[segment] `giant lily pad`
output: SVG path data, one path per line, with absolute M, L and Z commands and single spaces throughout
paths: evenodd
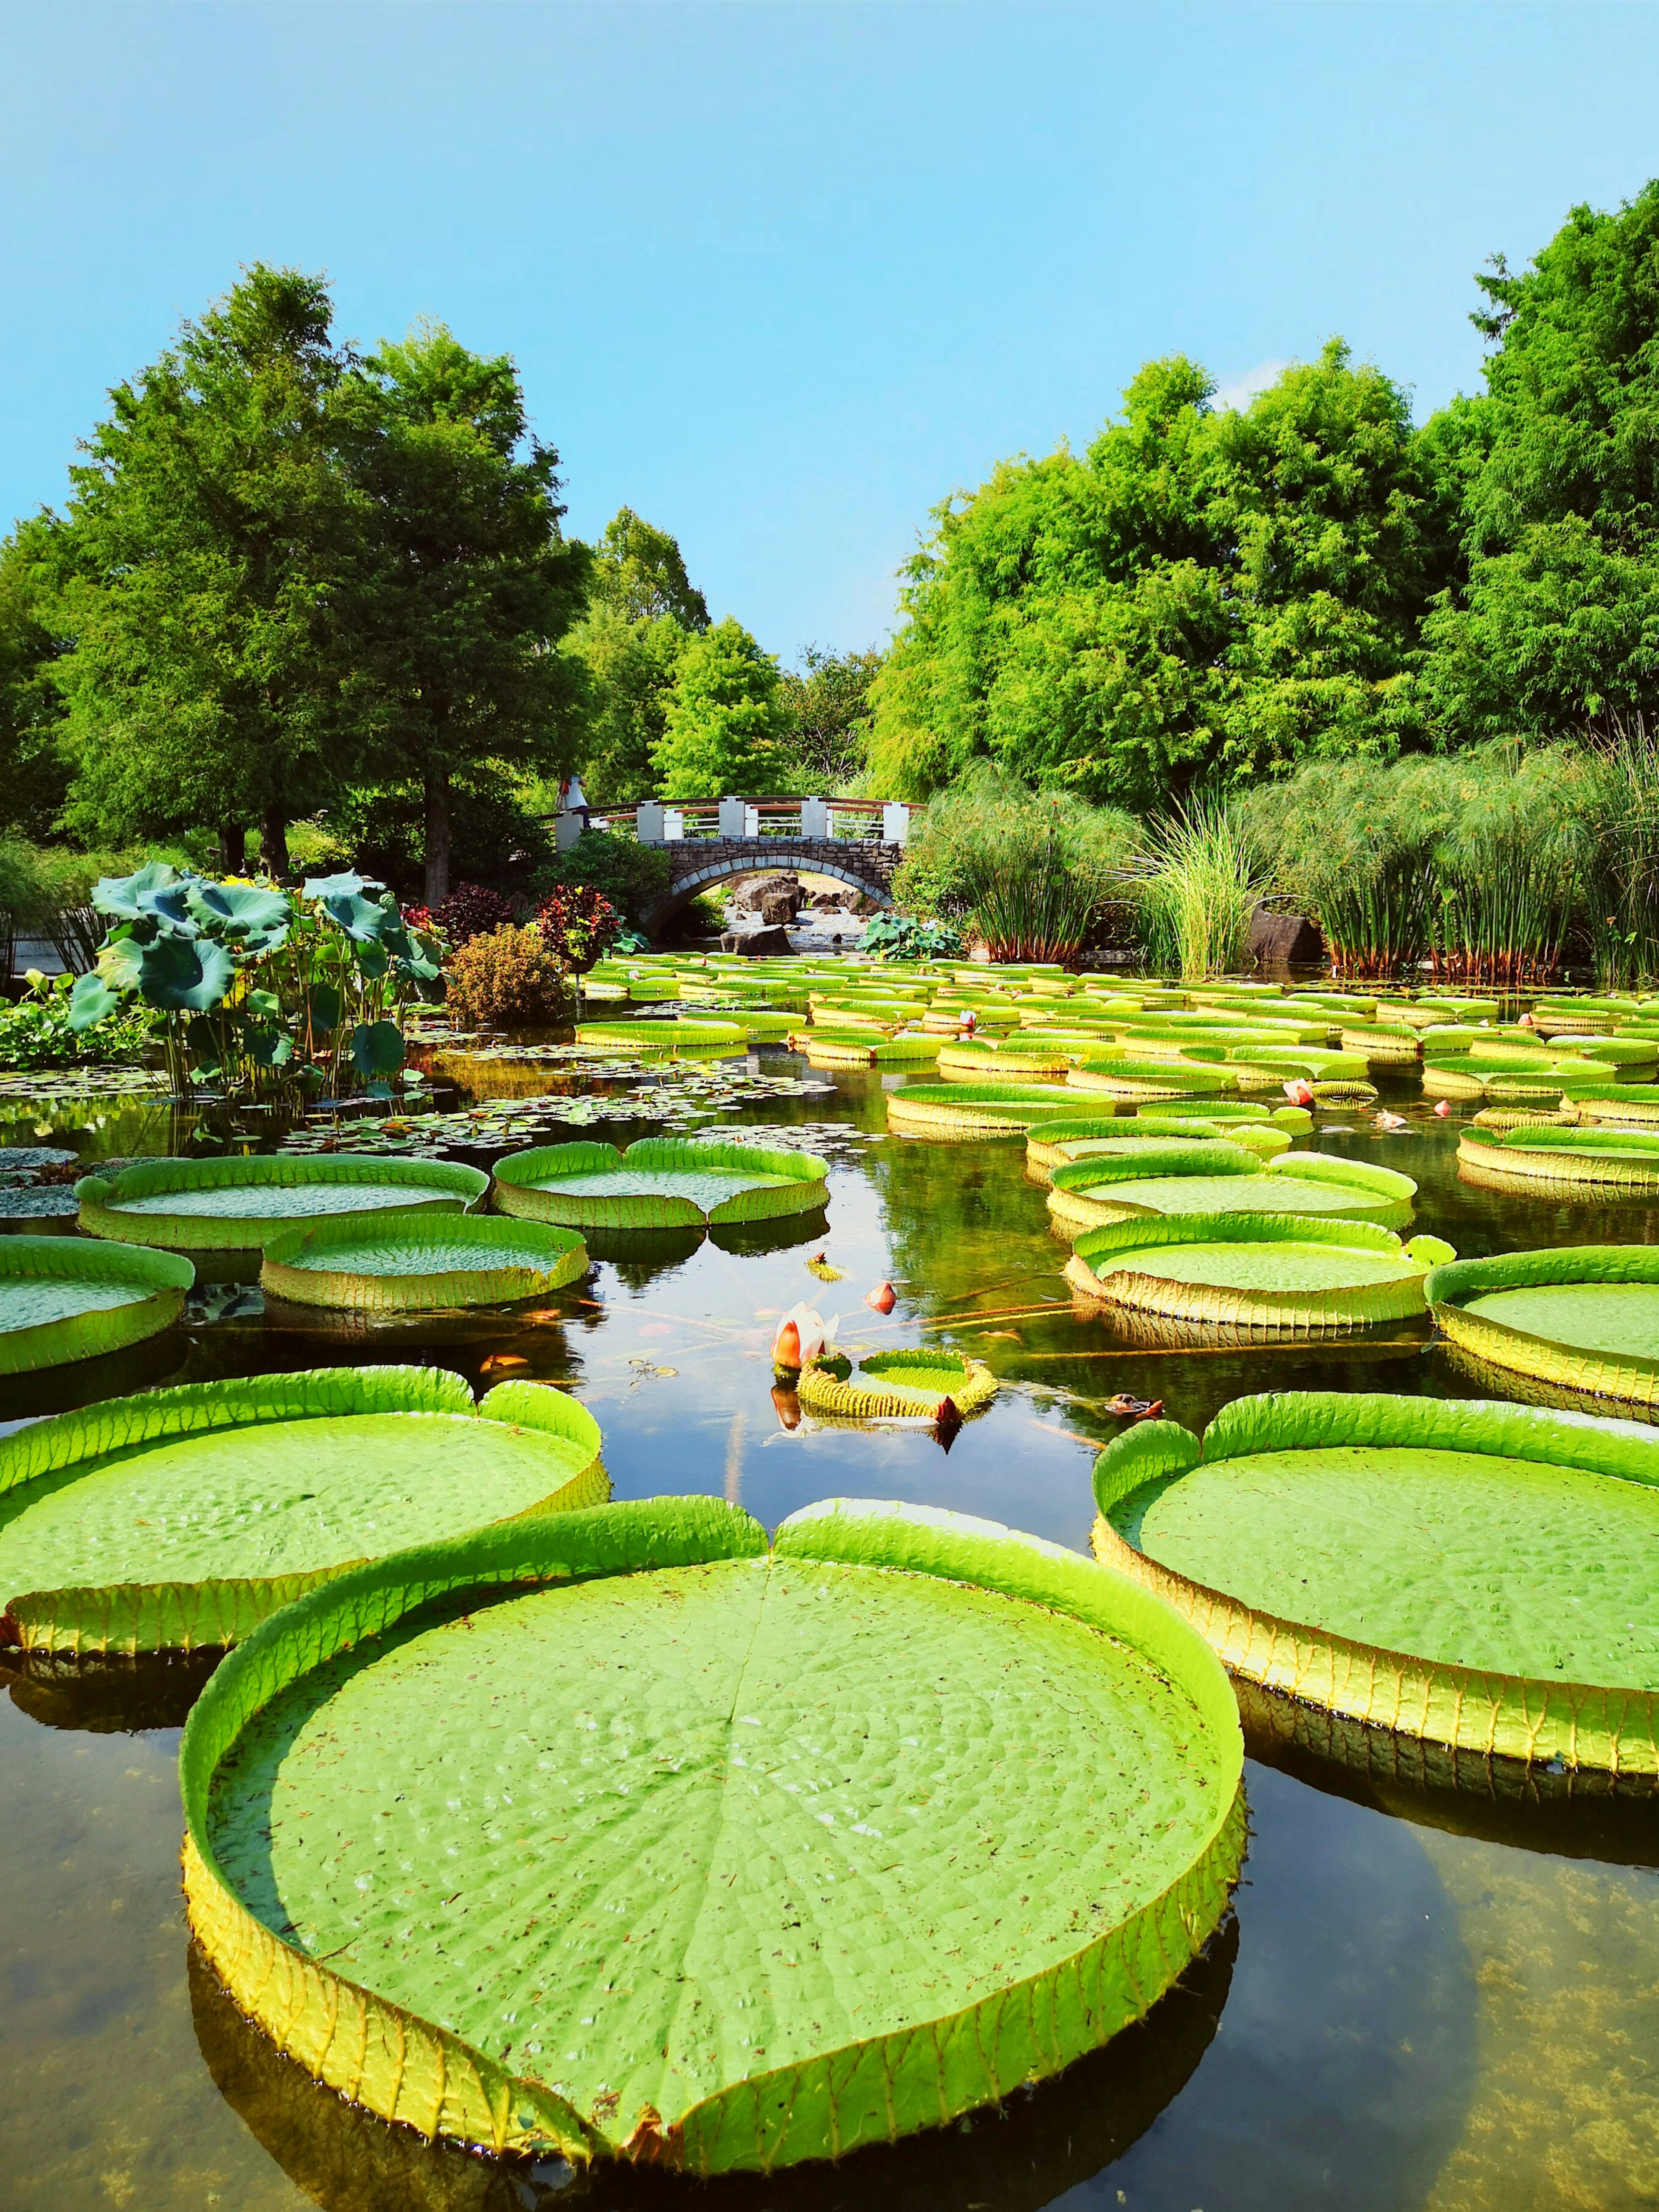
M 1659 1248 L 1643 1244 L 1565 1248 L 1516 1253 L 1437 1267 L 1425 1286 L 1436 1320 L 1449 1340 L 1480 1361 L 1578 1395 L 1615 1399 L 1659 1413 Z
M 137 1162 L 110 1176 L 90 1175 L 76 1184 L 82 1228 L 93 1236 L 177 1249 L 251 1249 L 303 1220 L 418 1206 L 453 1213 L 476 1206 L 489 1186 L 483 1171 L 457 1164 L 396 1158 L 303 1158 L 286 1156 L 198 1159 L 166 1158 Z
M 1113 1098 L 1133 1101 L 1196 1097 L 1236 1091 L 1237 1078 L 1222 1064 L 1203 1066 L 1184 1058 L 1159 1059 L 1103 1058 L 1089 1060 L 1071 1070 L 1065 1080 L 1077 1091 L 1102 1092 Z
M 950 1139 L 1019 1136 L 1044 1120 L 1073 1120 L 1091 1113 L 1091 1102 L 1061 1085 L 1024 1085 L 1012 1084 L 910 1084 L 886 1093 L 884 1103 L 889 1128 L 900 1134 Z M 1109 1122 L 1116 1114 L 1115 1103 L 1109 1097 L 1093 1103 L 1102 1120 Z
M 367 1316 L 436 1311 L 543 1297 L 585 1275 L 590 1261 L 580 1232 L 539 1223 L 438 1213 L 422 1208 L 313 1223 L 273 1238 L 265 1245 L 260 1281 L 266 1292 L 300 1304 L 349 1310 Z
M 75 1651 L 144 1650 L 230 1644 L 291 1597 L 365 1559 L 526 1512 L 591 1504 L 608 1496 L 597 1423 L 577 1401 L 544 1385 L 501 1383 L 477 1408 L 463 1379 L 437 1369 L 382 1366 L 266 1376 L 150 1391 L 40 1420 L 0 1441 L 0 1643 Z
M 20 1374 L 90 1358 L 135 1344 L 160 1332 L 178 1317 L 195 1272 L 188 1259 L 125 1245 L 86 1243 L 66 1237 L 11 1235 L 0 1239 L 0 1374 Z
M 981 1410 L 997 1393 L 997 1379 L 985 1363 L 935 1348 L 879 1352 L 861 1360 L 854 1375 L 844 1359 L 828 1358 L 811 1363 L 800 1374 L 796 1391 L 801 1403 L 815 1413 L 852 1418 L 939 1418 L 948 1403 L 960 1417 Z
M 1631 1772 L 1659 1773 L 1659 1624 L 1654 1615 L 1652 1563 L 1659 1537 L 1659 1433 L 1638 1425 L 1491 1402 L 1293 1392 L 1234 1401 L 1198 1439 L 1174 1423 L 1146 1424 L 1111 1443 L 1095 1465 L 1096 1554 L 1180 1606 L 1236 1674 L 1350 1717 L 1485 1753 Z
M 652 1229 L 756 1221 L 821 1209 L 827 1204 L 825 1164 L 798 1151 L 671 1138 L 642 1139 L 625 1151 L 592 1141 L 539 1147 L 509 1155 L 495 1165 L 495 1205 L 501 1212 L 576 1227 Z
M 1184 1145 L 1223 1139 L 1265 1163 L 1291 1148 L 1290 1134 L 1267 1122 L 1218 1125 L 1196 1118 L 1171 1117 L 1156 1125 L 1140 1123 L 1133 1117 L 1035 1124 L 1027 1135 L 1027 1171 L 1033 1180 L 1048 1182 L 1054 1168 L 1084 1158 L 1142 1156 L 1164 1151 L 1172 1143 Z
M 1659 1190 L 1659 1131 L 1597 1127 L 1522 1126 L 1495 1138 L 1468 1129 L 1460 1135 L 1458 1151 L 1460 1177 L 1492 1188 L 1516 1189 L 1539 1188 L 1565 1192 L 1639 1193 Z
M 1452 1257 L 1450 1247 L 1431 1237 L 1407 1243 L 1375 1223 L 1219 1212 L 1138 1219 L 1089 1229 L 1079 1236 L 1065 1272 L 1068 1285 L 1086 1300 L 1200 1326 L 1267 1337 L 1330 1337 L 1425 1312 L 1425 1279 L 1432 1267 Z
M 1569 1109 L 1574 1118 L 1587 1125 L 1609 1124 L 1642 1128 L 1659 1125 L 1659 1084 L 1609 1083 L 1576 1076 L 1565 1079 L 1558 1085 L 1564 1109 Z
M 1170 1144 L 1159 1153 L 1082 1158 L 1053 1170 L 1048 1209 L 1054 1224 L 1067 1234 L 1141 1215 L 1226 1212 L 1336 1218 L 1400 1226 L 1408 1220 L 1417 1187 L 1412 1179 L 1389 1169 L 1323 1153 L 1291 1151 L 1264 1164 L 1242 1146 L 1224 1139 Z
M 536 1519 L 415 1551 L 309 1593 L 226 1660 L 191 1713 L 181 1753 L 188 1911 L 201 1944 L 234 1998 L 316 2078 L 382 2117 L 482 2147 L 719 2171 L 775 2168 L 943 2124 L 1060 2069 L 1146 2010 L 1220 1923 L 1243 1844 L 1240 1741 L 1231 1691 L 1203 1642 L 1165 1606 L 1065 1551 L 985 1523 L 914 1507 L 842 1502 L 794 1515 L 775 1540 L 736 1509 L 690 1497 Z
M 1012 1039 L 996 1042 L 957 1042 L 943 1045 L 937 1054 L 939 1073 L 946 1079 L 976 1083 L 1005 1080 L 1018 1083 L 1063 1080 L 1078 1054 L 1029 1031 L 1023 1031 Z

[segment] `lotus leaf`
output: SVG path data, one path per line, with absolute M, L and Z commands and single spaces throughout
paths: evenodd
M 265 1245 L 260 1279 L 265 1292 L 301 1304 L 345 1310 L 365 1315 L 435 1311 L 544 1297 L 586 1275 L 590 1261 L 579 1232 L 538 1223 L 447 1214 L 417 1208 L 316 1223 L 276 1236 Z
M 1515 1253 L 1437 1267 L 1425 1287 L 1436 1320 L 1448 1339 L 1484 1363 L 1580 1395 L 1620 1400 L 1651 1412 L 1659 1410 L 1659 1248 L 1642 1245 L 1601 1245 Z
M 11 1235 L 0 1239 L 0 1374 L 17 1374 L 76 1361 L 125 1347 L 159 1333 L 178 1317 L 194 1275 L 190 1261 L 176 1255 L 116 1244 L 84 1243 L 65 1237 Z M 67 1193 L 15 1193 L 14 1198 L 41 1196 L 56 1200 Z
M 152 940 L 161 931 L 191 937 L 196 935 L 196 925 L 188 910 L 188 884 L 169 863 L 151 862 L 125 878 L 100 878 L 93 888 L 90 901 L 95 910 L 112 923 L 129 923 L 143 943 Z
M 816 1414 L 859 1418 L 938 1417 L 947 1399 L 961 1417 L 981 1410 L 996 1394 L 998 1384 L 993 1371 L 982 1362 L 933 1348 L 881 1352 L 860 1360 L 856 1380 L 836 1370 L 847 1363 L 827 1359 L 809 1365 L 801 1374 L 796 1390 L 800 1401 Z
M 225 946 L 214 941 L 163 935 L 138 951 L 136 964 L 136 987 L 149 1003 L 161 1010 L 203 1012 L 218 1005 L 229 988 L 235 974 L 234 957 Z
M 357 1571 L 306 1595 L 227 1659 L 192 1711 L 181 1752 L 187 1907 L 199 1942 L 233 1996 L 312 2075 L 383 2118 L 487 2148 L 718 2170 L 771 2170 L 943 2124 L 1059 2070 L 1145 2012 L 1220 1923 L 1242 1848 L 1241 1747 L 1231 1690 L 1202 1641 L 1165 1606 L 1063 1550 L 983 1522 L 915 1507 L 839 1501 L 785 1521 L 770 1554 L 757 1522 L 714 1500 L 678 1497 L 501 1526 Z
M 277 950 L 285 941 L 292 915 L 291 902 L 283 892 L 256 884 L 201 882 L 189 885 L 188 903 L 190 913 L 202 928 L 237 943 L 246 951 Z
M 404 1057 L 404 1041 L 401 1029 L 396 1021 L 384 1019 L 370 1024 L 357 1024 L 353 1028 L 350 1050 L 353 1065 L 365 1079 L 385 1079 L 402 1066 Z
M 1491 1402 L 1293 1392 L 1234 1401 L 1198 1440 L 1172 1423 L 1144 1424 L 1109 1446 L 1095 1466 L 1096 1554 L 1178 1604 L 1236 1674 L 1321 1708 L 1481 1753 L 1644 1774 L 1659 1773 L 1659 1621 L 1654 1614 L 1652 1561 L 1659 1534 L 1659 1434 L 1639 1425 Z
M 1408 1218 L 1417 1184 L 1394 1170 L 1324 1153 L 1291 1152 L 1263 1164 L 1241 1146 L 1224 1140 L 1170 1146 L 1161 1158 L 1084 1158 L 1054 1170 L 1048 1209 L 1055 1225 L 1073 1237 L 1081 1230 L 1146 1215 L 1226 1212 L 1340 1218 L 1400 1226 Z
M 1282 1215 L 1221 1212 L 1178 1215 L 1107 1224 L 1082 1232 L 1064 1273 L 1073 1291 L 1086 1300 L 1255 1337 L 1330 1337 L 1425 1312 L 1425 1278 L 1433 1266 L 1452 1257 L 1450 1247 L 1430 1237 L 1403 1245 L 1397 1236 L 1374 1223 L 1298 1218 Z
M 577 1401 L 544 1385 L 502 1383 L 477 1407 L 461 1378 L 432 1368 L 379 1366 L 325 1370 L 157 1389 L 40 1421 L 0 1441 L 0 1642 L 79 1652 L 228 1645 L 293 1596 L 364 1559 L 520 1514 L 595 1504 L 608 1495 L 597 1424 Z
M 501 1212 L 578 1227 L 647 1229 L 756 1221 L 822 1209 L 828 1202 L 824 1164 L 797 1151 L 672 1138 L 642 1139 L 623 1152 L 606 1144 L 582 1142 L 534 1148 L 510 1155 L 496 1164 L 494 1203 Z
M 459 1213 L 477 1204 L 489 1186 L 483 1171 L 456 1164 L 392 1158 L 312 1158 L 281 1157 L 142 1160 L 110 1176 L 93 1175 L 75 1184 L 82 1228 L 93 1236 L 179 1249 L 245 1249 L 258 1247 L 301 1219 L 420 1206 Z

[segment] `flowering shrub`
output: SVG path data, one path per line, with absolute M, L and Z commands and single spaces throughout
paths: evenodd
M 453 1020 L 460 1027 L 548 1027 L 574 1020 L 575 995 L 562 961 L 536 927 L 506 925 L 469 939 L 447 961 L 447 1002 Z
M 430 912 L 430 919 L 451 945 L 458 946 L 481 934 L 491 932 L 513 921 L 511 904 L 501 894 L 483 885 L 460 884 Z
M 623 918 L 603 892 L 590 885 L 559 886 L 545 898 L 538 910 L 537 922 L 544 939 L 568 967 L 585 972 L 623 930 Z

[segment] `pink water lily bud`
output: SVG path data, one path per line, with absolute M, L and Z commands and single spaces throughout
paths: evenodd
M 884 1316 L 891 1313 L 896 1303 L 896 1292 L 890 1282 L 884 1281 L 866 1295 L 865 1304 Z
M 1311 1085 L 1304 1078 L 1295 1078 L 1285 1082 L 1283 1085 L 1284 1093 L 1291 1103 L 1304 1107 L 1310 1106 L 1314 1102 L 1314 1092 Z
M 810 1364 L 833 1345 L 839 1316 L 835 1317 L 826 1325 L 819 1313 L 799 1302 L 783 1315 L 775 1331 L 773 1346 L 773 1362 L 778 1368 L 798 1370 Z
M 971 1035 L 975 1031 L 977 1025 L 977 1013 L 972 1010 L 968 1010 L 961 1016 L 961 1028 L 967 1035 Z
M 1442 1118 L 1449 1117 L 1450 1111 L 1450 1102 L 1443 1097 L 1437 1103 L 1433 1109 L 1436 1115 Z

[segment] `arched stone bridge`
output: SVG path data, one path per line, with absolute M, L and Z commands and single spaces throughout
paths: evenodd
M 742 875 L 788 869 L 832 877 L 861 892 L 880 908 L 892 907 L 891 878 L 906 854 L 903 844 L 877 840 L 775 836 L 678 840 L 662 847 L 670 857 L 672 873 L 668 892 L 643 917 L 643 927 L 653 936 L 696 896 L 714 884 Z

